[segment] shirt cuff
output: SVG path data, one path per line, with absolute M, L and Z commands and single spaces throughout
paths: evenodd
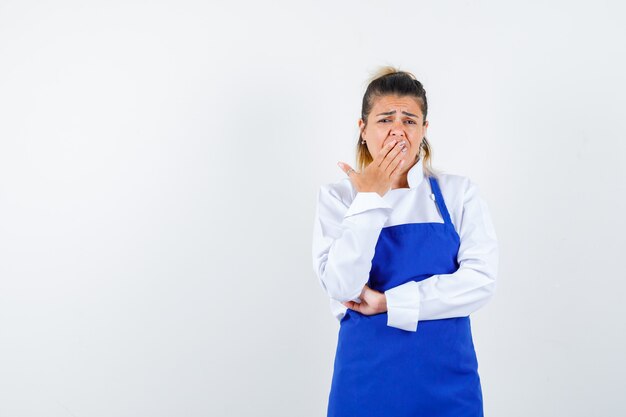
M 391 205 L 384 200 L 378 193 L 374 192 L 358 192 L 352 202 L 350 206 L 344 216 L 346 218 L 369 210 L 383 208 L 388 209 L 392 209 Z
M 410 281 L 406 283 L 392 288 L 384 292 L 387 300 L 387 310 L 388 316 L 387 325 L 393 327 L 408 331 L 416 332 L 419 318 L 420 302 L 420 295 L 418 283 L 414 281 Z

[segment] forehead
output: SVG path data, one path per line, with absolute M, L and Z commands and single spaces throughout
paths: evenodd
M 375 115 L 381 112 L 386 112 L 395 110 L 398 112 L 405 111 L 422 116 L 421 108 L 416 98 L 408 96 L 387 95 L 376 98 L 374 101 L 371 114 Z

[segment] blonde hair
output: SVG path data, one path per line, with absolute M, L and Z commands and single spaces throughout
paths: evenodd
M 361 117 L 364 123 L 367 124 L 367 118 L 372 109 L 375 100 L 383 96 L 388 95 L 407 96 L 415 98 L 419 105 L 423 115 L 424 123 L 426 123 L 427 112 L 428 108 L 425 90 L 421 84 L 411 72 L 403 71 L 391 66 L 385 66 L 380 68 L 368 79 L 368 85 L 364 94 L 362 104 Z M 431 176 L 437 177 L 439 173 L 432 168 L 432 148 L 425 136 L 420 145 L 420 149 L 417 155 L 417 161 L 423 158 L 423 172 L 426 177 Z M 362 137 L 359 135 L 356 152 L 356 164 L 359 170 L 362 170 L 374 160 L 368 149 L 366 144 L 362 143 Z

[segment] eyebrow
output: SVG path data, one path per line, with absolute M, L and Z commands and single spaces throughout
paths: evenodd
M 384 115 L 391 115 L 396 113 L 395 109 L 394 111 L 382 113 L 377 114 L 377 116 Z M 402 111 L 403 114 L 417 118 L 419 118 L 420 117 L 416 115 L 408 112 Z

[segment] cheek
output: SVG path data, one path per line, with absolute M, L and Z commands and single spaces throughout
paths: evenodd
M 370 147 L 370 154 L 375 155 L 381 152 L 382 146 L 383 145 L 379 144 L 374 145 L 376 146 Z

